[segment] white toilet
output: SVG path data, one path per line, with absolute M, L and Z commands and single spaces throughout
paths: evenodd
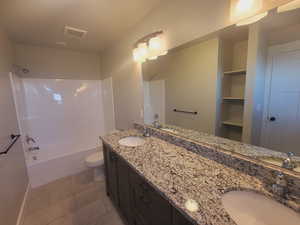
M 96 152 L 86 157 L 85 161 L 87 166 L 90 168 L 92 168 L 94 171 L 94 180 L 97 181 L 102 180 L 104 177 L 104 173 L 103 164 L 104 166 L 103 153 L 101 152 Z

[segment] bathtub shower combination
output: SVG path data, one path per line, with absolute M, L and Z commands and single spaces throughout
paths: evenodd
M 41 79 L 21 78 L 15 75 L 11 75 L 11 77 L 18 117 L 26 159 L 30 180 L 33 187 L 47 183 L 58 178 L 76 173 L 86 168 L 85 159 L 89 154 L 99 151 L 101 144 L 98 137 L 106 132 L 104 120 L 103 100 L 107 102 L 102 95 L 104 88 L 106 92 L 112 92 L 110 82 L 103 82 L 99 80 L 74 80 L 52 79 Z

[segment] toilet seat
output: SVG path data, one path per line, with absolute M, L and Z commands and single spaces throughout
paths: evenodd
M 88 167 L 96 167 L 100 166 L 104 164 L 103 156 L 102 152 L 98 152 L 94 153 L 88 156 L 85 160 Z

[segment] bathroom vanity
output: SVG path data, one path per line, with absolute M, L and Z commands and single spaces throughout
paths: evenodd
M 273 199 L 276 204 L 280 203 L 298 218 L 300 209 L 299 200 L 292 199 L 274 194 L 271 187 L 276 181 L 272 181 L 272 176 L 262 168 L 263 172 L 254 172 L 255 166 L 251 169 L 246 162 L 238 164 L 241 167 L 228 165 L 229 159 L 223 155 L 224 164 L 218 158 L 224 153 L 203 147 L 203 153 L 194 152 L 189 149 L 165 140 L 152 132 L 152 136 L 145 138 L 139 130 L 128 130 L 102 137 L 105 162 L 107 193 L 125 221 L 129 225 L 183 225 L 187 224 L 206 225 L 237 225 L 223 206 L 222 197 L 231 191 L 241 191 L 245 193 L 249 192 L 258 194 L 269 199 Z M 137 137 L 144 140 L 137 146 L 124 146 L 119 143 L 127 137 Z M 295 184 L 288 187 L 290 193 L 295 191 L 299 186 L 296 179 L 291 182 L 289 175 L 284 174 L 289 183 Z M 188 200 L 194 200 L 198 205 L 198 209 L 194 211 L 187 210 L 186 204 Z M 252 172 L 245 172 L 247 167 Z M 266 174 L 264 178 L 261 173 Z M 278 172 L 272 170 L 274 174 Z
M 115 153 L 109 145 L 104 144 L 105 169 L 106 177 L 107 193 L 111 199 L 115 207 L 117 208 L 123 219 L 127 224 L 138 225 L 164 224 L 167 225 L 192 225 L 197 223 L 194 222 L 169 203 L 168 199 L 136 171 L 130 165 L 125 159 Z

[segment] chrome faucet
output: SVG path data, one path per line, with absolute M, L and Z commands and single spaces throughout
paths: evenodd
M 32 142 L 33 143 L 35 144 L 36 142 L 33 138 L 28 135 L 26 135 L 25 140 L 28 145 Z
M 287 154 L 287 158 L 283 161 L 282 165 L 282 169 L 283 168 L 291 170 L 295 169 L 296 167 L 295 163 L 292 161 L 292 156 L 293 158 L 294 154 L 293 152 L 288 152 Z
M 146 137 L 150 137 L 151 136 L 150 133 L 149 129 L 146 127 L 144 127 L 143 136 Z
M 277 195 L 282 197 L 286 197 L 285 196 L 287 192 L 287 182 L 285 178 L 283 173 L 282 172 L 278 172 L 278 173 L 276 177 L 276 183 L 272 185 L 272 192 Z
M 158 129 L 162 128 L 162 126 L 159 121 L 159 116 L 160 115 L 156 114 L 154 116 L 155 121 L 154 119 L 153 126 Z
M 160 125 L 159 121 L 154 121 L 153 124 L 154 127 L 158 129 L 162 128 L 161 123 Z

